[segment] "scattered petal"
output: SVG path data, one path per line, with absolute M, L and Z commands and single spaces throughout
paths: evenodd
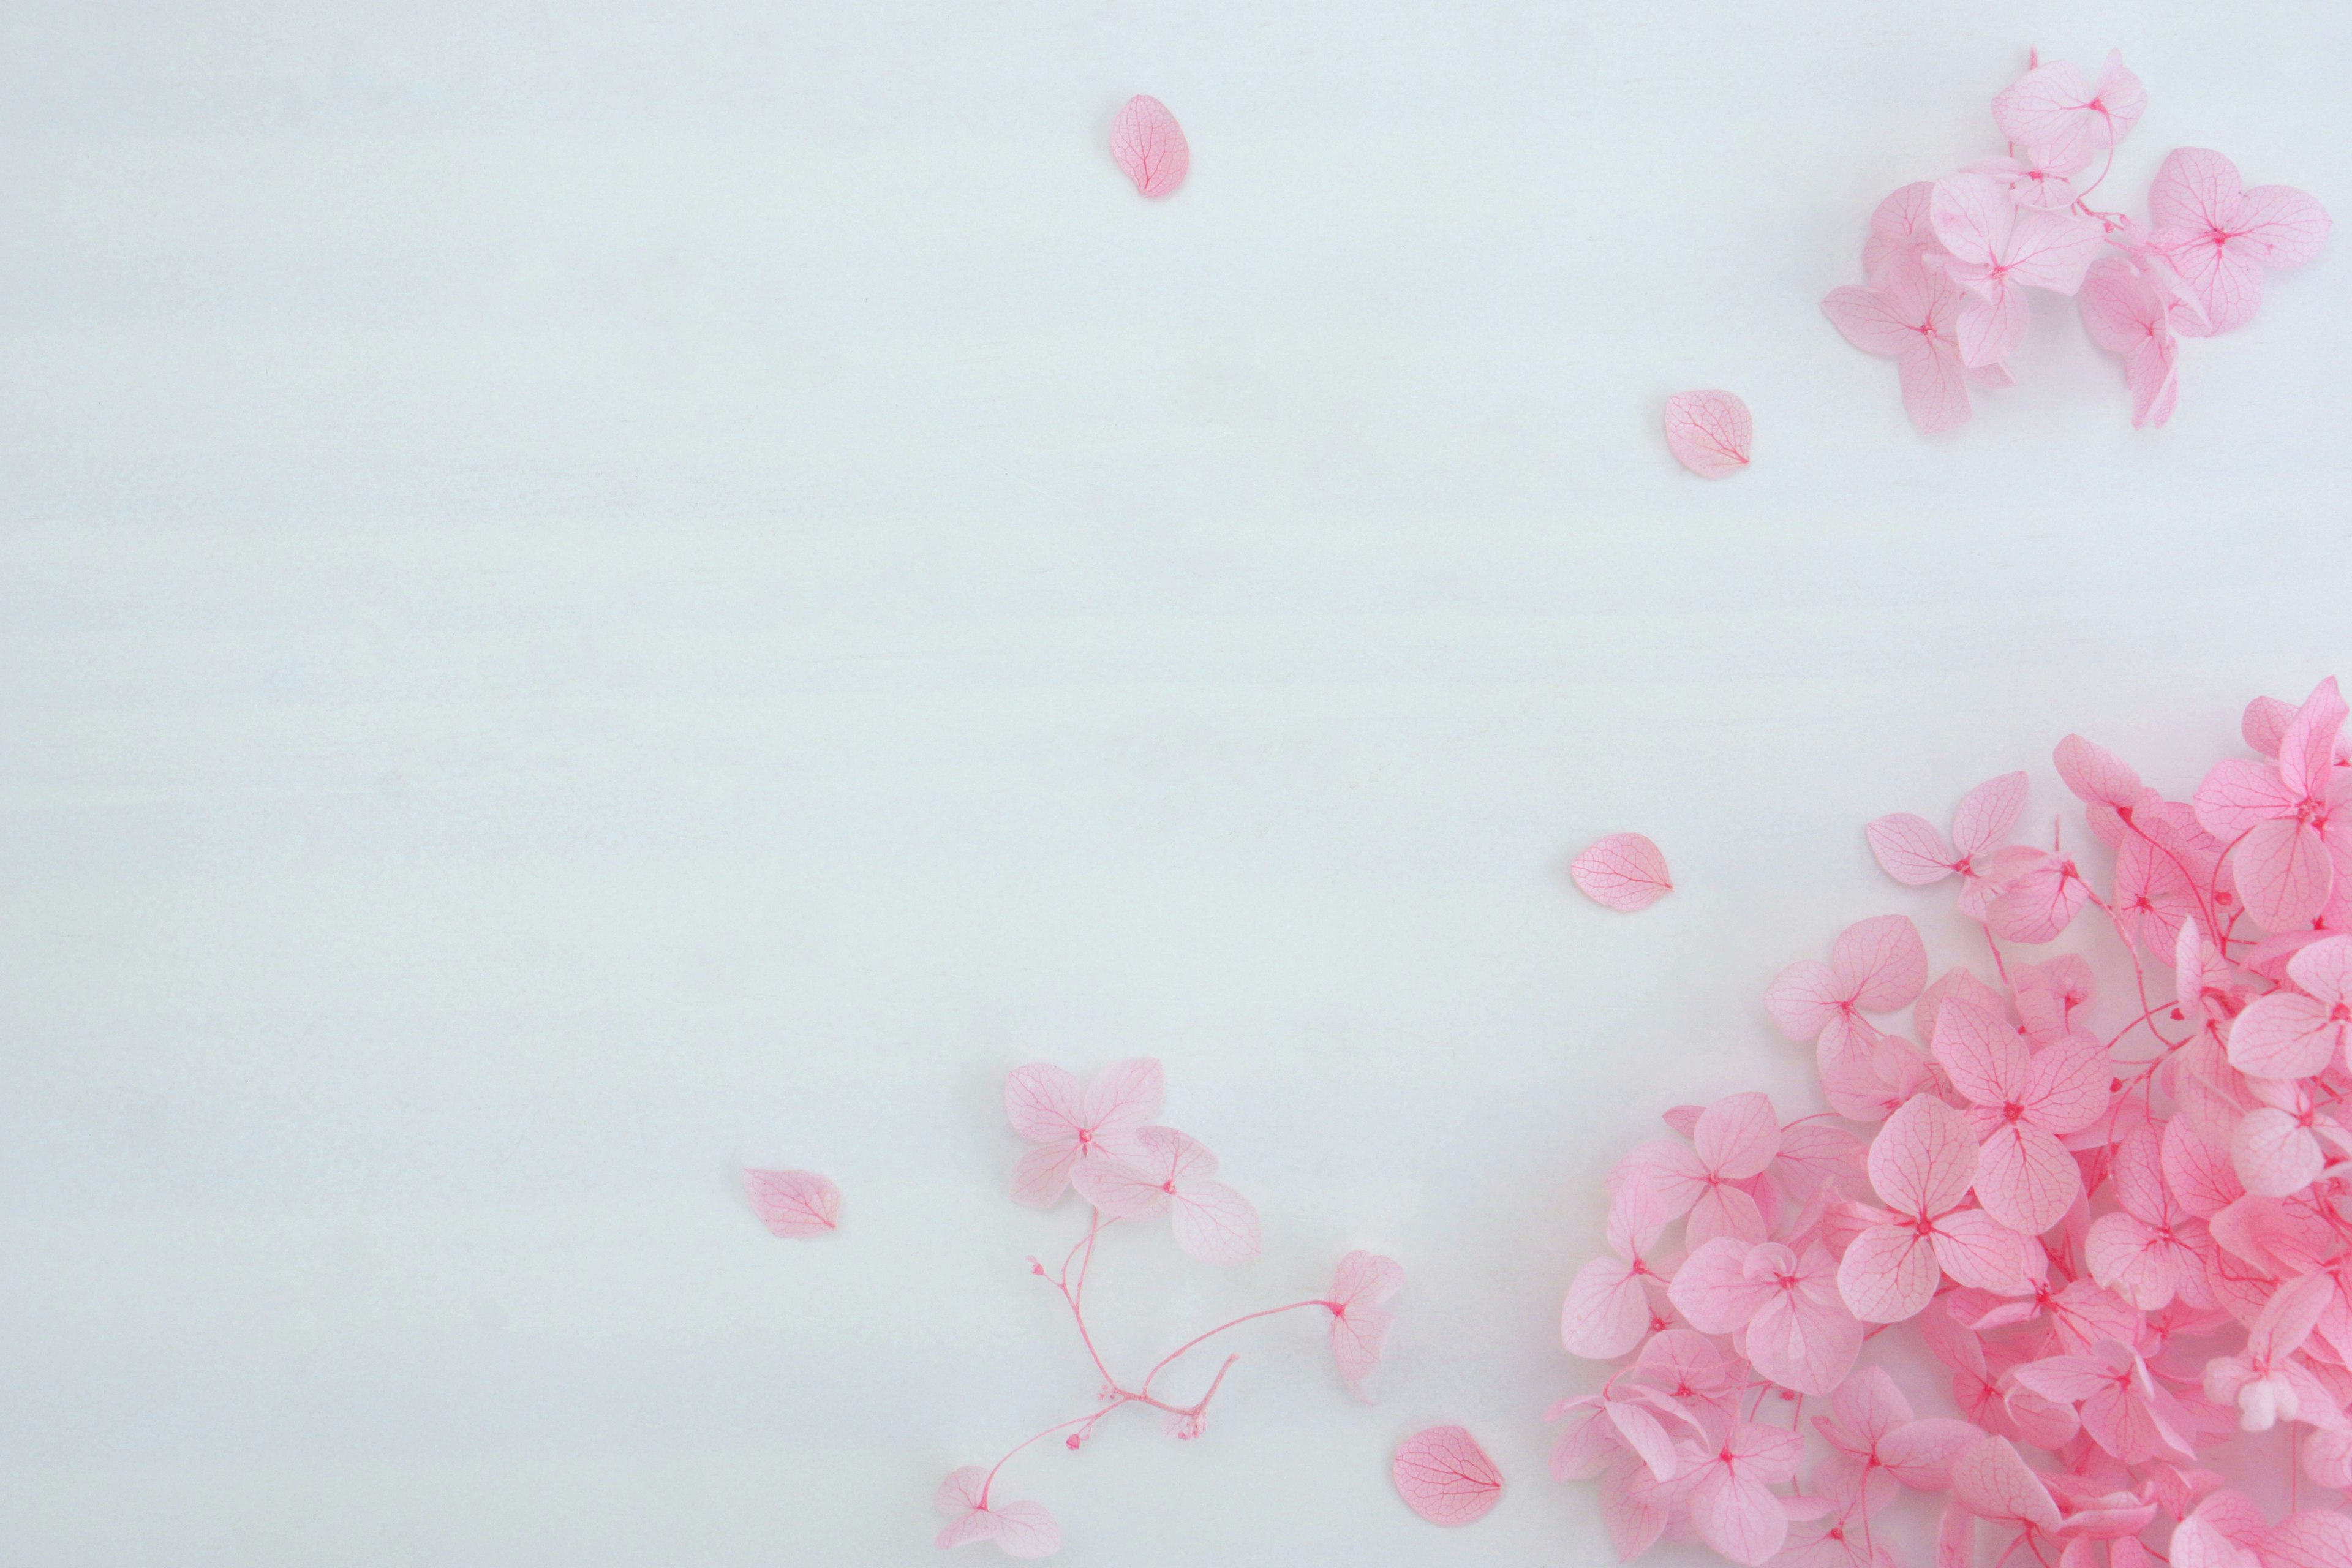
M 1117 163 L 1144 196 L 1155 198 L 1171 194 L 1182 184 L 1189 168 L 1189 143 L 1172 113 L 1157 98 L 1138 94 L 1122 108 L 1114 122 L 1110 145 Z
M 781 1237 L 803 1239 L 826 1235 L 835 1229 L 842 1197 L 837 1184 L 823 1174 L 798 1170 L 778 1171 L 749 1169 L 742 1172 L 746 1191 L 760 1218 L 772 1233 Z
M 1464 1427 L 1448 1425 L 1425 1429 L 1405 1439 L 1396 1452 L 1391 1472 L 1400 1493 L 1418 1515 L 1433 1522 L 1451 1526 L 1469 1524 L 1485 1516 L 1498 1500 L 1503 1479 L 1489 1458 Z
M 1689 470 L 1706 479 L 1722 479 L 1749 465 L 1753 422 L 1746 404 L 1736 395 L 1720 389 L 1677 393 L 1667 399 L 1664 420 L 1666 441 L 1673 455 Z
M 1645 909 L 1673 889 L 1664 855 L 1651 839 L 1638 833 L 1618 833 L 1602 837 L 1580 854 L 1570 865 L 1570 876 L 1580 889 L 1596 902 L 1627 913 Z

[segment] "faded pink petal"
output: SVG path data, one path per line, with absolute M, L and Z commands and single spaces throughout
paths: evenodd
M 1982 1209 L 1966 1209 L 1937 1218 L 1933 1240 L 1934 1252 L 1942 1272 L 1962 1285 L 2001 1293 L 2014 1293 L 2032 1289 L 2033 1260 L 2040 1256 L 2030 1238 L 2006 1226 Z
M 1993 847 L 2009 833 L 2024 804 L 2029 784 L 2028 775 L 2021 770 L 1985 781 L 1969 791 L 1956 808 L 1953 826 L 1953 843 L 1962 855 L 1974 857 Z
M 1570 867 L 1570 876 L 1580 889 L 1595 901 L 1616 910 L 1630 912 L 1644 909 L 1673 889 L 1664 855 L 1651 839 L 1638 833 L 1618 833 L 1602 837 L 1576 857 Z
M 1906 916 L 1890 915 L 1868 918 L 1845 928 L 1833 944 L 1831 963 L 1845 996 L 1861 1011 L 1881 1013 L 1909 1005 L 1925 987 L 1928 970 L 1925 950 L 1916 924 Z
M 1916 254 L 1934 242 L 1927 207 L 1935 184 L 1923 180 L 1899 188 L 1884 199 L 1874 213 L 1863 256 L 1865 273 L 1875 279 L 1889 261 L 1901 253 Z
M 1677 393 L 1667 399 L 1664 419 L 1665 437 L 1670 451 L 1689 471 L 1709 479 L 1725 478 L 1749 465 L 1753 425 L 1747 405 L 1736 395 L 1721 389 Z
M 2058 1223 L 2081 1192 L 2080 1172 L 2073 1157 L 2050 1132 L 2024 1121 L 1997 1131 L 1981 1147 L 1974 1188 L 1986 1213 L 2006 1226 L 2024 1236 L 2036 1236 Z
M 2264 266 L 2294 266 L 2315 256 L 2330 226 L 2325 211 L 2305 193 L 2280 185 L 2245 191 L 2234 163 L 2209 149 L 2181 148 L 2168 155 L 2150 188 L 2148 206 L 2157 230 L 2150 242 L 2164 255 L 2203 310 L 2205 321 L 2182 325 L 2189 335 L 2216 335 L 2242 324 L 2256 312 L 2264 292 Z
M 809 1238 L 835 1231 L 842 1196 L 835 1183 L 822 1174 L 799 1170 L 779 1171 L 747 1169 L 742 1173 L 746 1190 L 761 1220 L 773 1235 L 787 1238 Z
M 2297 1079 L 2315 1075 L 2340 1058 L 2350 1023 L 2339 1012 L 2352 1018 L 2352 1008 L 2284 990 L 2256 999 L 2237 1017 L 2229 1033 L 2228 1052 L 2231 1065 L 2248 1075 L 2273 1079 Z M 2335 943 L 2352 940 L 2336 938 Z
M 1928 1094 L 1915 1096 L 1887 1120 L 1869 1150 L 1867 1163 L 1872 1184 L 1885 1202 L 1902 1214 L 1932 1217 L 1956 1206 L 1966 1194 L 1976 1174 L 1977 1142 L 1962 1115 Z
M 1354 1390 L 1378 1367 L 1395 1316 L 1381 1306 L 1402 1287 L 1402 1268 L 1391 1259 L 1358 1249 L 1344 1256 L 1335 1274 L 1329 1300 L 1333 1309 L 1329 1337 L 1336 1364 L 1344 1381 Z
M 1994 120 L 2008 141 L 2028 147 L 2046 149 L 2078 147 L 2086 153 L 2109 149 L 2125 136 L 2146 110 L 2146 90 L 2137 77 L 2123 67 L 2118 54 L 2111 52 L 2097 85 L 2089 84 L 2079 68 L 2069 62 L 2053 62 L 2032 70 L 1993 100 Z
M 2178 396 L 2178 353 L 2170 312 L 2163 296 L 2141 271 L 2126 258 L 2107 256 L 2091 264 L 2079 296 L 2079 307 L 2087 332 L 2099 346 L 2124 357 L 2126 385 L 2133 397 L 2133 426 L 2162 426 L 2172 414 Z
M 2332 859 L 2319 834 L 2301 821 L 2282 817 L 2256 824 L 2239 842 L 2231 863 L 2248 913 L 2267 930 L 2277 933 L 2307 924 L 2325 908 L 2334 878 Z
M 1465 1427 L 1448 1425 L 1429 1428 L 1407 1437 L 1395 1453 L 1391 1472 L 1399 1493 L 1416 1513 L 1432 1522 L 1451 1526 L 1466 1525 L 1485 1516 L 1498 1501 L 1503 1479 L 1492 1461 Z
M 1898 1322 L 1916 1315 L 1933 1297 L 1942 1273 L 1931 1239 L 1906 1226 L 1881 1226 L 1864 1230 L 1850 1245 L 1840 1263 L 1838 1281 L 1841 1297 L 1857 1318 L 1865 1322 Z
M 1743 1180 L 1762 1173 L 1780 1150 L 1780 1128 L 1769 1097 L 1751 1092 L 1729 1096 L 1707 1107 L 1697 1121 L 1693 1138 L 1696 1154 L 1713 1174 L 1725 1180 Z
M 1869 288 L 1834 289 L 1822 302 L 1823 310 L 1851 343 L 1867 353 L 1896 359 L 1906 409 L 1921 433 L 1933 434 L 1965 425 L 1970 417 L 1967 373 L 1954 331 L 1964 301 L 1961 288 L 1941 271 L 1927 266 L 1916 247 L 1905 247 L 1891 254 Z
M 1977 1517 L 2031 1524 L 2045 1531 L 2055 1532 L 2061 1521 L 2056 1505 L 2047 1489 L 2011 1443 L 2000 1437 L 1988 1437 L 1953 1462 L 1952 1483 L 1956 1500 Z
M 1015 1131 L 1031 1142 L 1045 1142 L 1074 1139 L 1081 1125 L 1081 1092 L 1075 1077 L 1066 1069 L 1050 1064 L 1034 1063 L 1015 1068 L 1006 1076 L 1005 1099 L 1008 1118 Z
M 2234 1129 L 2231 1149 L 2234 1168 L 2250 1194 L 2268 1197 L 2284 1197 L 2298 1192 L 2318 1177 L 2326 1160 L 2316 1139 L 2286 1110 L 2264 1106 L 2248 1113 Z
M 1874 820 L 1865 826 L 1865 834 L 1882 868 L 1897 881 L 1913 886 L 1931 884 L 1953 874 L 1958 857 L 1926 819 L 1908 813 L 1895 814 Z
M 1115 161 L 1143 195 L 1155 198 L 1170 195 L 1181 185 L 1189 169 L 1189 143 L 1172 113 L 1157 98 L 1139 94 L 1123 106 L 1114 121 L 1110 144 Z
M 1189 1184 L 1171 1196 L 1171 1228 L 1180 1246 L 1200 1260 L 1219 1265 L 1237 1263 L 1257 1256 L 1262 1247 L 1260 1221 L 1253 1205 L 1233 1188 L 1211 1180 Z
M 1025 1560 L 1053 1555 L 1061 1546 L 1057 1524 L 1045 1506 L 1030 1500 L 1012 1502 L 992 1510 L 1000 1522 L 994 1542 L 1006 1555 Z

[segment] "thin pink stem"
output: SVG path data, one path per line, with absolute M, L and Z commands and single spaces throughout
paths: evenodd
M 1336 1312 L 1336 1305 L 1328 1300 L 1309 1300 L 1249 1313 L 1206 1331 L 1183 1343 L 1170 1352 L 1152 1367 L 1142 1381 L 1141 1390 L 1148 1393 L 1154 1380 L 1169 1364 L 1208 1339 L 1246 1322 L 1308 1307 L 1321 1307 Z

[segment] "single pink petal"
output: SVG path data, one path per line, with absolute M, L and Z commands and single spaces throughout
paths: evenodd
M 2076 733 L 2063 737 L 2053 752 L 2053 762 L 2069 790 L 2084 802 L 2121 807 L 2137 805 L 2145 789 L 2137 773 L 2112 753 Z
M 1961 363 L 1971 368 L 1998 364 L 2013 353 L 2024 340 L 2031 321 L 2031 307 L 2021 288 L 2004 275 L 1989 281 L 1986 295 L 1969 300 L 1960 313 L 1955 330 Z
M 2282 736 L 2278 760 L 2282 784 L 2299 796 L 2316 798 L 2326 794 L 2330 785 L 2332 766 L 2336 757 L 2339 735 L 2348 710 L 2333 676 L 2321 680 L 2300 708 Z
M 2004 258 L 2018 210 L 2014 198 L 1998 182 L 1985 175 L 1963 173 L 1937 181 L 1929 203 L 1929 218 L 1937 238 L 1958 260 L 1981 268 L 2000 264 Z
M 1934 1417 L 1907 1422 L 1887 1434 L 1878 1446 L 1882 1465 L 1906 1486 L 1920 1490 L 1941 1490 L 1949 1487 L 1951 1465 L 1985 1436 L 1970 1423 L 1945 1417 Z
M 1140 1128 L 1158 1115 L 1164 1099 L 1164 1076 L 1160 1063 L 1152 1058 L 1121 1059 L 1106 1068 L 1086 1092 L 1082 1110 L 1086 1125 L 1097 1139 Z
M 2208 1218 L 2242 1195 L 2243 1189 L 2225 1150 L 2196 1131 L 2187 1117 L 2175 1117 L 2168 1123 L 2162 1136 L 2160 1159 L 2164 1183 L 2184 1208 L 2200 1218 Z
M 2231 865 L 2248 913 L 2270 931 L 2282 932 L 2307 924 L 2324 910 L 2333 883 L 2333 862 L 2319 834 L 2305 824 L 2289 817 L 2257 823 L 2238 844 Z
M 982 1507 L 988 1472 L 982 1466 L 961 1467 L 948 1476 L 935 1493 L 934 1505 L 936 1511 L 950 1515 L 965 1513 Z
M 1738 395 L 1727 391 L 1712 389 L 1675 394 L 1667 399 L 1664 418 L 1665 437 L 1671 453 L 1687 468 L 1705 479 L 1721 479 L 1749 466 L 1753 423 L 1747 405 Z
M 1754 1194 L 1727 1182 L 1707 1184 L 1691 1207 L 1685 1234 L 1687 1244 L 1696 1247 L 1720 1237 L 1735 1238 L 1751 1244 L 1767 1239 L 1770 1227 Z
M 1839 1014 L 1840 1005 L 1848 999 L 1831 966 L 1815 960 L 1801 960 L 1783 969 L 1766 991 L 1765 1006 L 1786 1038 L 1795 1040 L 1814 1040 Z
M 1868 1152 L 1868 1168 L 1873 1186 L 1885 1203 L 1901 1213 L 1916 1215 L 1937 1215 L 1958 1204 L 1973 1182 L 1977 1159 L 1976 1139 L 1961 1114 L 1928 1094 L 1917 1094 L 1888 1118 Z
M 2192 799 L 2198 821 L 2206 831 L 2225 843 L 2236 839 L 2258 825 L 2270 820 L 2294 816 L 2302 796 L 2283 783 L 2277 767 L 2237 757 L 2221 760 L 2210 771 Z
M 2023 1236 L 2036 1236 L 2056 1225 L 2082 1193 L 2080 1172 L 2073 1156 L 2048 1131 L 2026 1122 L 2017 1122 L 1998 1131 L 1981 1146 L 1975 1189 L 1985 1211 L 2002 1225 Z
M 1395 1316 L 1380 1306 L 1401 1289 L 1404 1279 L 1401 1267 L 1391 1259 L 1359 1249 L 1344 1256 L 1334 1276 L 1330 1299 L 1334 1306 L 1330 1337 L 1335 1361 L 1344 1381 L 1355 1388 L 1378 1365 Z
M 1747 1324 L 1744 1342 L 1748 1358 L 1758 1372 L 1782 1386 L 1819 1397 L 1834 1392 L 1851 1369 L 1863 1343 L 1864 1328 L 1827 1287 L 1831 1266 L 1827 1256 L 1816 1249 L 1822 1273 L 1822 1285 L 1775 1290 Z
M 2151 221 L 2156 229 L 2191 232 L 2229 227 L 2237 220 L 2242 199 L 2242 183 L 2235 165 L 2225 156 L 2209 149 L 2179 148 L 2168 156 L 2149 187 L 2148 202 Z
M 2231 1149 L 2233 1166 L 2249 1194 L 2263 1197 L 2284 1197 L 2300 1191 L 2318 1177 L 2326 1162 L 2318 1142 L 2288 1110 L 2264 1106 L 2246 1114 L 2233 1131 Z
M 2001 1438 L 1990 1436 L 1957 1459 L 1952 1466 L 1952 1487 L 1957 1500 L 1977 1517 L 2029 1523 L 2047 1532 L 2055 1532 L 2061 1521 L 2057 1508 L 2049 1492 L 2011 1444 Z
M 1233 1188 L 1214 1181 L 1197 1181 L 1180 1187 L 1171 1195 L 1171 1219 L 1176 1240 L 1182 1248 L 1202 1261 L 1221 1265 L 1237 1263 L 1257 1256 L 1262 1247 L 1260 1220 L 1253 1205 Z
M 746 1190 L 761 1222 L 778 1237 L 810 1238 L 835 1230 L 842 1195 L 835 1183 L 822 1174 L 799 1170 L 779 1171 L 748 1169 L 742 1173 Z
M 2230 1065 L 2252 1076 L 2274 1079 L 2296 1079 L 2315 1075 L 2339 1058 L 2347 1027 L 2327 1003 L 2294 993 L 2276 992 L 2252 1001 L 2232 1024 L 2227 1039 Z
M 1189 144 L 1174 116 L 1160 100 L 1148 95 L 1137 95 L 1119 110 L 1112 129 L 1111 148 L 1115 161 L 1143 195 L 1155 198 L 1170 195 L 1181 185 L 1189 169 Z
M 1989 1013 L 1973 996 L 1954 995 L 1937 1011 L 1931 1050 L 1960 1094 L 1977 1105 L 1993 1107 L 2026 1098 L 2032 1060 L 2024 1041 L 2003 1021 Z
M 1771 1282 L 1749 1279 L 1743 1268 L 1754 1244 L 1733 1237 L 1714 1238 L 1696 1247 L 1676 1270 L 1667 1292 L 1676 1310 L 1704 1333 L 1727 1333 L 1744 1324 L 1777 1289 Z
M 1906 345 L 1897 363 L 1904 404 L 1915 426 L 1922 434 L 1937 434 L 1967 425 L 1972 416 L 1965 363 L 1956 341 L 1921 339 L 1915 336 Z
M 1897 1322 L 1917 1315 L 1933 1297 L 1942 1273 L 1931 1240 L 1906 1226 L 1878 1226 L 1863 1231 L 1849 1246 L 1840 1264 L 1837 1279 L 1841 1296 L 1853 1314 L 1864 1322 Z
M 2300 950 L 2288 961 L 2288 974 L 2294 984 L 2313 996 L 2333 1005 L 2352 1002 L 2352 937 L 2339 936 L 2320 941 Z
M 1780 1144 L 1780 1124 L 1769 1097 L 1761 1093 L 1750 1092 L 1728 1096 L 1706 1109 L 1693 1131 L 1696 1152 L 1714 1175 L 1729 1180 L 1743 1180 L 1759 1174 L 1769 1165 Z
M 1890 815 L 1874 820 L 1865 826 L 1865 835 L 1880 865 L 1894 879 L 1910 886 L 1928 885 L 1953 874 L 1958 857 L 1926 819 L 1908 813 Z
M 2233 244 L 2242 247 L 2267 268 L 2289 268 L 2305 264 L 2316 256 L 2331 226 L 2326 213 L 2312 196 L 2294 187 L 2273 184 L 2255 187 L 2245 192 L 2234 226 Z
M 2098 257 L 2105 244 L 2105 233 L 2098 221 L 2070 212 L 2021 206 L 2016 212 L 2009 244 L 2009 278 L 2017 283 L 2070 295 L 2080 289 L 2088 266 Z
M 1002 1521 L 997 1514 L 983 1509 L 974 1509 L 950 1521 L 935 1537 L 934 1544 L 937 1549 L 945 1551 L 975 1542 L 996 1538 L 1002 1527 Z
M 1411 1436 L 1397 1448 L 1391 1470 L 1397 1489 L 1414 1512 L 1432 1522 L 1451 1526 L 1469 1524 L 1487 1514 L 1498 1500 L 1503 1479 L 1490 1458 L 1463 1426 L 1440 1425 Z
M 1163 1179 L 1110 1158 L 1096 1158 L 1076 1164 L 1069 1176 L 1084 1199 L 1106 1215 L 1119 1219 L 1140 1219 L 1164 1211 L 1170 1203 Z
M 2027 1120 L 2047 1131 L 2063 1137 L 2083 1130 L 2106 1113 L 2109 1105 L 2111 1075 L 2107 1058 L 2096 1045 L 2059 1043 L 2048 1046 L 2032 1057 L 2022 1103 Z
M 2084 1245 L 2085 1260 L 2095 1279 L 2142 1310 L 2156 1310 L 2169 1302 L 2176 1293 L 2178 1279 L 2176 1247 L 2151 1226 L 2128 1213 L 2111 1213 L 2098 1216 L 2091 1226 Z
M 1672 1479 L 1680 1468 L 1674 1443 L 1659 1421 L 1641 1407 L 1619 1401 L 1611 1401 L 1605 1406 L 1607 1420 L 1627 1446 L 1641 1457 L 1645 1466 L 1661 1480 Z
M 1009 1556 L 1028 1559 L 1050 1556 L 1060 1549 L 1061 1542 L 1057 1525 L 1049 1511 L 1041 1504 L 1032 1500 L 1018 1500 L 992 1510 L 1001 1525 L 994 1538 L 999 1548 Z
M 1047 1207 L 1057 1202 L 1068 1186 L 1072 1171 L 1079 1160 L 1079 1147 L 1075 1141 L 1063 1144 L 1043 1144 L 1027 1151 L 1016 1164 L 1011 1190 L 1015 1201 L 1032 1207 Z
M 1845 994 L 1863 1011 L 1879 1013 L 1910 1005 L 1923 990 L 1928 974 L 1925 948 L 1915 923 L 1907 916 L 1889 915 L 1866 919 L 1846 928 L 1833 944 L 1831 963 Z
M 2230 1541 L 2208 1520 L 2193 1515 L 2176 1527 L 2167 1552 L 2173 1568 L 2263 1568 L 2256 1553 Z
M 2035 1265 L 2042 1255 L 2030 1238 L 2000 1223 L 1984 1210 L 1972 1208 L 1939 1216 L 1932 1240 L 1935 1255 L 1942 1272 L 1962 1285 L 2005 1294 L 2024 1292 L 2032 1288 Z
M 2029 784 L 2028 775 L 2021 770 L 1986 781 L 1966 794 L 1956 809 L 1953 825 L 1953 844 L 1961 855 L 1973 857 L 1991 847 L 2009 833 L 2024 804 Z
M 1005 1100 L 1008 1118 L 1016 1132 L 1032 1142 L 1049 1143 L 1075 1138 L 1081 1126 L 1081 1094 L 1076 1078 L 1061 1067 L 1034 1062 L 1016 1068 L 1006 1077 Z
M 1895 255 L 1916 251 L 1934 242 L 1927 208 L 1935 183 L 1923 181 L 1902 186 L 1883 200 L 1874 212 L 1864 251 L 1864 263 L 1866 275 L 1876 278 Z
M 1570 876 L 1580 889 L 1595 901 L 1618 911 L 1631 912 L 1644 909 L 1673 889 L 1664 855 L 1651 839 L 1638 833 L 1619 833 L 1601 837 L 1579 855 L 1570 865 Z
M 1700 1472 L 1686 1497 L 1691 1518 L 1706 1542 L 1732 1562 L 1747 1565 L 1759 1565 L 1780 1551 L 1787 1537 L 1789 1520 L 1778 1498 L 1761 1482 L 1732 1465 L 1716 1464 Z
M 2265 1568 L 2342 1568 L 2352 1562 L 2352 1517 L 2336 1510 L 2308 1510 L 2293 1514 L 2263 1534 L 2256 1555 Z M 2339 1444 L 2352 1443 L 2352 1436 L 2314 1433 L 2315 1440 L 2335 1436 Z

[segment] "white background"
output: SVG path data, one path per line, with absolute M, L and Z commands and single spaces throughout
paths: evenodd
M 1122 1416 L 1084 1452 L 1024 1455 L 1001 1484 L 1056 1510 L 1072 1564 L 1586 1564 L 1607 1560 L 1591 1492 L 1544 1479 L 1544 1405 L 1593 1377 L 1557 1348 L 1558 1298 L 1599 1238 L 1601 1172 L 1668 1104 L 1758 1086 L 1804 1108 L 1807 1052 L 1772 1036 L 1758 1000 L 1771 973 L 1865 913 L 1915 911 L 1941 957 L 1965 952 L 1942 902 L 1878 878 L 1859 825 L 2031 765 L 2037 835 L 2058 809 L 2048 748 L 2080 727 L 2185 790 L 2258 690 L 2296 698 L 2347 653 L 2347 246 L 2282 279 L 2249 330 L 2186 347 L 2180 413 L 2164 432 L 2133 432 L 2120 371 L 2047 299 L 2007 392 L 1953 439 L 1914 435 L 1887 363 L 1848 349 L 1820 314 L 1885 192 L 2000 150 L 1986 105 L 2025 58 L 2125 52 L 2152 95 L 2109 191 L 2135 209 L 2167 149 L 2204 144 L 2352 212 L 2352 13 L 2335 4 L 1500 5 L 141 5 L 12 0 L 0 26 L 0 1560 L 14 1564 L 924 1564 L 938 1479 L 1089 1404 L 1094 1383 L 1025 1254 L 1066 1246 L 1079 1219 L 1013 1206 L 1000 1075 L 1020 1061 L 1164 1058 L 1172 1120 L 1209 1142 L 1267 1219 L 1264 1258 L 1219 1274 L 1138 1233 L 1107 1247 L 1097 1281 L 1108 1352 L 1131 1365 L 1213 1317 L 1317 1292 L 1349 1247 L 1390 1252 L 1410 1277 L 1379 1405 L 1349 1402 L 1305 1318 L 1255 1327 L 1200 1443 Z M 1511 1483 L 1486 1522 L 1449 1534 L 1408 1515 L 1385 1473 L 1395 1440 L 1438 1419 L 1469 1424 Z M 1666 393 L 1734 387 L 1756 411 L 1755 468 L 1714 486 L 1676 469 L 1657 436 Z M 1561 873 L 1584 841 L 1633 826 L 1666 847 L 1681 890 L 1631 919 L 1584 903 Z M 1110 116 L 1139 89 L 1172 105 L 1195 150 L 1181 194 L 1147 204 L 1106 156 Z M 847 1193 L 841 1234 L 806 1246 L 766 1237 L 734 1185 L 741 1164 L 815 1167 Z

